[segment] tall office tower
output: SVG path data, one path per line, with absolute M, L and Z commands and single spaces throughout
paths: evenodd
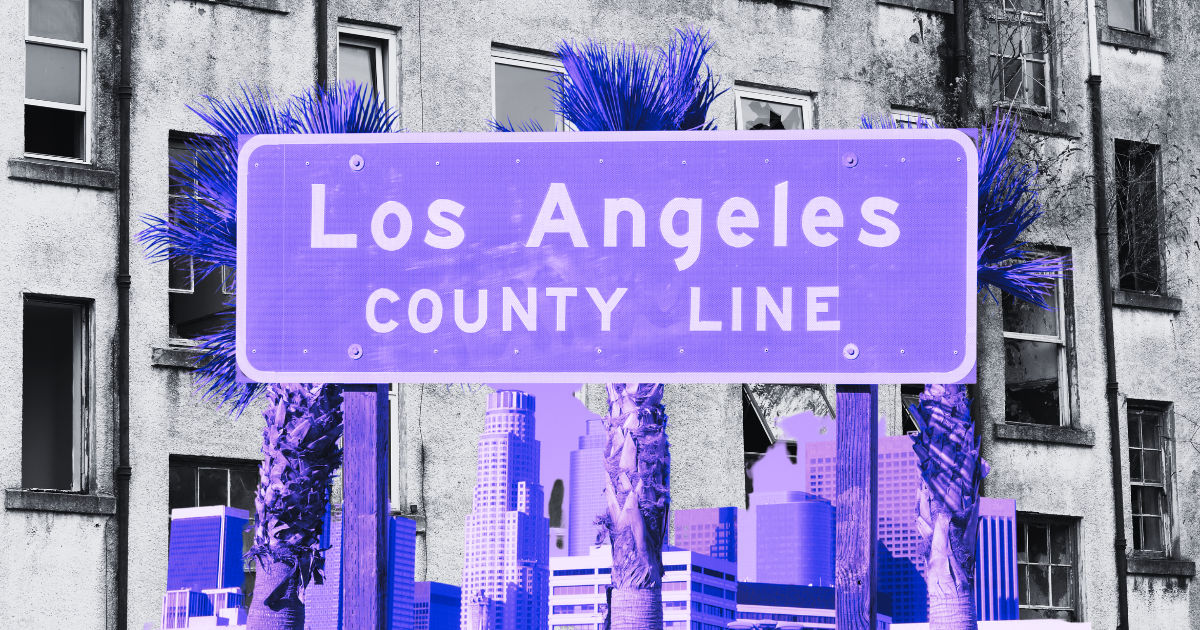
M 413 630 L 459 630 L 461 605 L 461 587 L 437 582 L 416 582 L 414 589 L 414 619 Z
M 606 443 L 607 434 L 600 419 L 586 420 L 585 435 L 579 437 L 579 449 L 570 453 L 570 469 L 568 509 L 569 521 L 567 540 L 569 556 L 588 555 L 590 549 L 596 542 L 597 528 L 593 520 L 607 509 L 604 495 L 605 479 L 603 450 Z
M 198 591 L 242 586 L 244 577 L 242 556 L 243 534 L 248 522 L 248 511 L 224 506 L 206 506 L 191 508 L 176 508 L 171 511 L 171 525 L 168 562 L 167 591 L 187 589 Z
M 544 512 L 543 488 L 540 484 L 540 444 L 535 438 L 535 398 L 522 392 L 505 390 L 488 395 L 485 428 L 478 441 L 477 481 L 471 513 L 466 516 L 461 625 L 463 630 L 545 630 L 548 622 L 548 539 L 549 527 Z
M 780 584 L 826 587 L 834 585 L 834 570 L 835 510 L 829 501 L 801 492 L 756 492 L 751 494 L 751 510 L 754 514 L 756 545 L 756 578 L 759 583 Z
M 737 509 L 733 507 L 680 510 L 673 511 L 674 527 L 674 546 L 732 562 L 737 562 L 737 534 L 738 528 Z
M 320 585 L 311 582 L 305 590 L 305 630 L 341 630 L 343 617 L 342 602 L 342 511 L 340 505 L 334 505 L 326 515 L 326 527 L 321 545 L 329 548 L 325 553 L 324 583 Z M 407 630 L 413 626 L 415 521 L 398 516 L 392 516 L 389 525 L 389 547 L 387 554 L 388 591 L 386 595 L 388 630 Z
M 1018 620 L 1019 612 L 1016 543 L 1016 501 L 1011 499 L 981 498 L 980 502 L 977 550 L 975 596 L 977 621 Z

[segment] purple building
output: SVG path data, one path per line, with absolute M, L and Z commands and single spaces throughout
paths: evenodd
M 1014 620 L 1019 618 L 1019 613 L 1016 544 L 1016 500 L 981 498 L 979 513 L 979 530 L 977 548 L 975 594 L 978 621 Z
M 414 615 L 413 630 L 459 630 L 461 605 L 461 587 L 437 582 L 416 582 L 414 586 Z
M 185 589 L 199 591 L 242 586 L 244 577 L 242 556 L 243 532 L 248 522 L 248 511 L 224 506 L 193 507 L 172 509 L 168 560 L 167 591 Z
M 733 507 L 681 510 L 673 511 L 674 546 L 732 562 L 737 562 L 737 509 Z
M 754 514 L 756 544 L 755 573 L 757 582 L 822 587 L 834 586 L 834 569 L 835 511 L 830 501 L 802 492 L 755 492 L 750 495 L 750 511 Z
M 579 437 L 579 448 L 570 454 L 570 474 L 568 492 L 569 525 L 567 535 L 568 554 L 573 556 L 588 555 L 590 547 L 595 544 L 597 528 L 593 520 L 607 509 L 604 496 L 605 476 L 603 465 L 603 450 L 606 443 L 607 434 L 600 419 L 586 420 L 586 434 Z
M 544 512 L 543 488 L 540 484 L 540 444 L 535 438 L 535 398 L 522 392 L 505 390 L 488 395 L 485 428 L 478 441 L 477 481 L 471 513 L 466 516 L 462 602 L 460 622 L 463 630 L 546 630 L 548 622 L 549 572 L 549 524 Z

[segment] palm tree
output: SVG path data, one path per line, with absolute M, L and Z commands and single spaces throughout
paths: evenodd
M 914 439 L 914 450 L 920 461 L 922 484 L 918 494 L 916 525 L 921 539 L 918 548 L 925 560 L 930 630 L 974 630 L 977 626 L 973 595 L 980 485 L 991 467 L 979 455 L 981 436 L 975 434 L 965 385 L 927 384 L 916 405 L 909 407 L 920 428 Z M 1020 161 L 1011 151 L 1017 138 L 1020 120 L 998 110 L 992 122 L 980 130 L 978 211 L 979 215 L 977 278 L 980 291 L 986 291 L 995 301 L 994 288 L 1042 308 L 1051 309 L 1046 300 L 1056 280 L 1067 270 L 1067 258 L 1030 255 L 1019 238 L 1041 214 L 1034 166 Z M 895 127 L 889 116 L 863 117 L 863 128 Z M 928 121 L 921 122 L 922 128 L 936 127 Z
M 201 397 L 229 408 L 236 417 L 264 391 L 270 404 L 264 413 L 263 458 L 256 495 L 255 542 L 248 555 L 257 565 L 256 591 L 247 626 L 253 630 L 303 630 L 304 609 L 300 594 L 312 579 L 321 584 L 325 550 L 320 545 L 324 514 L 334 472 L 340 467 L 342 451 L 336 443 L 342 434 L 341 386 L 325 384 L 280 385 L 238 382 L 234 343 L 232 296 L 218 329 L 198 339 L 201 356 L 196 362 L 196 388 Z M 173 161 L 173 183 L 182 193 L 168 217 L 144 216 L 146 227 L 138 236 L 151 260 L 164 261 L 191 256 L 201 279 L 223 268 L 236 269 L 237 152 L 239 136 L 290 133 L 374 133 L 394 131 L 397 114 L 369 87 L 348 82 L 328 91 L 319 86 L 283 101 L 264 90 L 242 87 L 239 93 L 223 99 L 206 96 L 192 109 L 214 132 L 187 142 L 194 159 Z

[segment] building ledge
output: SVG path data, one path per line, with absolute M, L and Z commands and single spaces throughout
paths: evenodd
M 1090 430 L 1085 430 L 1072 427 L 1010 423 L 996 423 L 994 435 L 996 439 L 1017 440 L 1094 447 L 1094 433 Z
M 919 10 L 947 14 L 954 14 L 954 5 L 953 0 L 877 0 L 877 3 L 887 5 L 903 7 Z
M 786 2 L 791 4 L 811 6 L 814 7 L 828 9 L 832 7 L 832 0 L 785 0 Z
M 1035 134 L 1074 139 L 1078 139 L 1082 136 L 1077 123 L 1047 118 L 1032 114 L 1028 114 L 1022 117 L 1022 128 Z
M 5 509 L 10 510 L 21 510 L 100 515 L 116 515 L 116 498 L 111 496 L 19 489 L 7 489 L 5 495 Z
M 1113 289 L 1113 304 L 1117 306 L 1165 311 L 1177 313 L 1183 309 L 1182 299 L 1144 293 L 1125 291 L 1118 289 Z
M 1100 28 L 1098 38 L 1100 42 L 1111 46 L 1151 52 L 1169 55 L 1170 51 L 1169 46 L 1164 38 L 1104 26 Z
M 1127 572 L 1133 574 L 1143 574 L 1169 576 L 1193 577 L 1195 573 L 1195 563 L 1191 561 L 1175 560 L 1160 558 L 1151 558 L 1129 557 L 1127 561 Z
M 8 161 L 8 177 L 12 179 L 90 188 L 105 190 L 117 190 L 119 179 L 116 172 L 99 169 L 87 165 L 28 158 L 13 158 Z
M 175 347 L 154 347 L 152 350 L 151 365 L 162 367 L 172 367 L 190 369 L 195 369 L 197 360 L 203 355 L 203 351 L 197 348 Z
M 197 3 L 227 6 L 246 9 L 262 11 L 275 14 L 286 15 L 291 12 L 284 8 L 284 0 L 176 0 Z

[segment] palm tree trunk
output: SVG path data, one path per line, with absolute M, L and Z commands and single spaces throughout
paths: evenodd
M 929 384 L 912 410 L 921 431 L 914 439 L 914 450 L 920 459 L 922 482 L 918 497 L 917 531 L 921 537 L 919 552 L 925 558 L 930 630 L 975 630 L 977 626 L 974 599 L 974 581 L 980 484 L 990 468 L 979 455 L 979 440 L 975 435 L 965 386 Z
M 258 569 L 256 576 L 255 591 L 260 595 L 253 599 L 247 618 L 247 629 L 252 630 L 304 630 L 305 609 L 300 597 L 301 590 L 299 577 L 294 568 L 283 562 L 275 561 L 265 557 L 260 557 L 256 560 Z
M 665 432 L 667 418 L 662 403 L 663 385 L 650 383 L 608 384 L 609 416 L 604 420 L 608 435 L 605 457 L 607 511 L 597 520 L 607 529 L 613 556 L 611 603 L 609 613 L 612 630 L 661 630 L 663 623 L 661 603 L 662 551 L 669 511 L 669 479 L 670 467 L 669 446 Z

